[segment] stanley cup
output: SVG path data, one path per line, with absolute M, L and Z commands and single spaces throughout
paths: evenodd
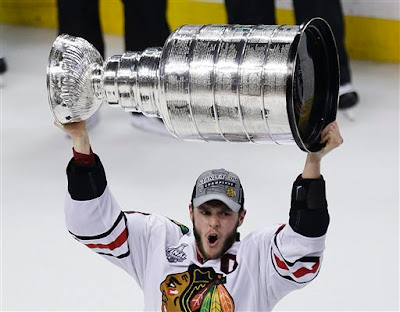
M 47 71 L 47 83 L 50 106 L 56 120 L 62 124 L 86 120 L 98 109 L 103 101 L 115 106 L 119 105 L 127 112 L 140 112 L 149 117 L 161 117 L 170 133 L 178 138 L 186 140 L 266 143 L 273 142 L 280 144 L 295 143 L 304 151 L 317 151 L 322 148 L 320 137 L 323 128 L 336 118 L 339 83 L 339 74 L 337 52 L 334 37 L 328 24 L 322 18 L 315 18 L 300 26 L 277 25 L 271 26 L 263 25 L 253 26 L 231 25 L 186 25 L 179 28 L 170 35 L 163 47 L 149 48 L 141 52 L 128 52 L 108 58 L 104 63 L 100 55 L 92 45 L 83 39 L 61 34 L 55 41 L 50 53 Z

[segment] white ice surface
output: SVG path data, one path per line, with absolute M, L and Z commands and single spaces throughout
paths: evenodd
M 82 246 L 69 236 L 64 224 L 63 205 L 66 188 L 65 167 L 71 156 L 71 141 L 54 126 L 47 99 L 46 80 L 47 57 L 56 34 L 55 30 L 9 26 L 2 26 L 1 48 L 10 68 L 2 78 L 1 97 L 1 291 L 1 308 L 5 310 L 46 310 L 50 311 L 71 310 L 141 310 L 143 303 L 142 291 L 127 274 Z M 306 288 L 288 295 L 276 306 L 276 310 L 326 311 L 331 310 L 399 310 L 399 65 L 354 61 L 352 65 L 354 86 L 360 94 L 361 102 L 356 113 L 357 121 L 351 122 L 339 114 L 338 120 L 346 143 L 323 161 L 323 173 L 327 183 L 327 192 L 331 221 L 322 271 L 316 280 Z M 288 221 L 291 183 L 301 171 L 306 155 L 296 146 L 260 145 L 216 143 L 191 143 L 140 131 L 130 126 L 130 116 L 121 109 L 102 105 L 100 123 L 91 131 L 92 147 L 101 157 L 106 170 L 110 187 L 123 208 L 153 212 L 190 224 L 187 208 L 194 181 L 203 170 L 221 167 L 234 171 L 241 177 L 245 189 L 247 216 L 241 231 L 242 235 L 266 225 Z M 107 56 L 123 52 L 122 37 L 106 36 Z

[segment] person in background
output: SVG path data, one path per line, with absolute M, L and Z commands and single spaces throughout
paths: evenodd
M 0 74 L 4 74 L 7 70 L 7 65 L 5 59 L 2 55 L 0 51 Z
M 166 17 L 167 0 L 122 0 L 124 8 L 124 31 L 125 47 L 126 51 L 142 51 L 150 47 L 162 47 L 170 32 Z M 59 34 L 67 34 L 83 38 L 92 44 L 97 49 L 104 59 L 105 55 L 105 50 L 102 29 L 99 14 L 99 0 L 57 0 L 59 30 Z M 136 127 L 162 134 L 168 133 L 161 119 L 155 118 L 148 118 L 139 113 L 132 113 L 132 124 Z M 96 124 L 98 119 L 98 112 L 87 121 L 88 129 Z
M 328 0 L 324 1 L 318 0 L 293 0 L 296 23 L 300 25 L 304 22 L 314 17 L 321 17 L 327 21 L 331 27 L 336 40 L 339 58 L 340 68 L 339 110 L 346 110 L 355 106 L 359 100 L 358 94 L 353 87 L 351 81 L 351 74 L 348 57 L 345 47 L 344 40 L 344 23 L 342 7 L 340 0 Z M 225 0 L 225 4 L 228 17 L 228 24 L 256 25 L 259 24 L 272 25 L 276 24 L 274 0 Z
M 5 86 L 5 82 L 4 75 L 6 73 L 7 69 L 7 63 L 4 56 L 2 54 L 0 50 L 0 86 L 1 88 Z

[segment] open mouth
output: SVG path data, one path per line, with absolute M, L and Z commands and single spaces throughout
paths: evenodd
M 217 241 L 218 239 L 218 235 L 216 234 L 210 234 L 208 237 L 208 243 L 209 241 L 210 245 L 214 245 Z

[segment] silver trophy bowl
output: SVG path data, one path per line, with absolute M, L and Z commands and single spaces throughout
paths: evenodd
M 314 152 L 321 149 L 320 136 L 324 127 L 336 118 L 339 84 L 339 68 L 335 40 L 329 25 L 322 18 L 315 18 L 300 26 L 276 25 L 272 26 L 262 25 L 252 26 L 244 25 L 184 25 L 170 35 L 163 47 L 149 48 L 141 52 L 128 52 L 108 58 L 104 63 L 100 55 L 91 44 L 83 39 L 61 34 L 55 41 L 50 53 L 47 71 L 47 82 L 50 106 L 56 120 L 62 124 L 86 120 L 99 108 L 104 100 L 110 105 L 119 106 L 129 112 L 140 112 L 149 117 L 160 117 L 171 134 L 178 138 L 186 140 L 266 143 L 274 142 L 279 144 L 296 143 L 302 150 Z

